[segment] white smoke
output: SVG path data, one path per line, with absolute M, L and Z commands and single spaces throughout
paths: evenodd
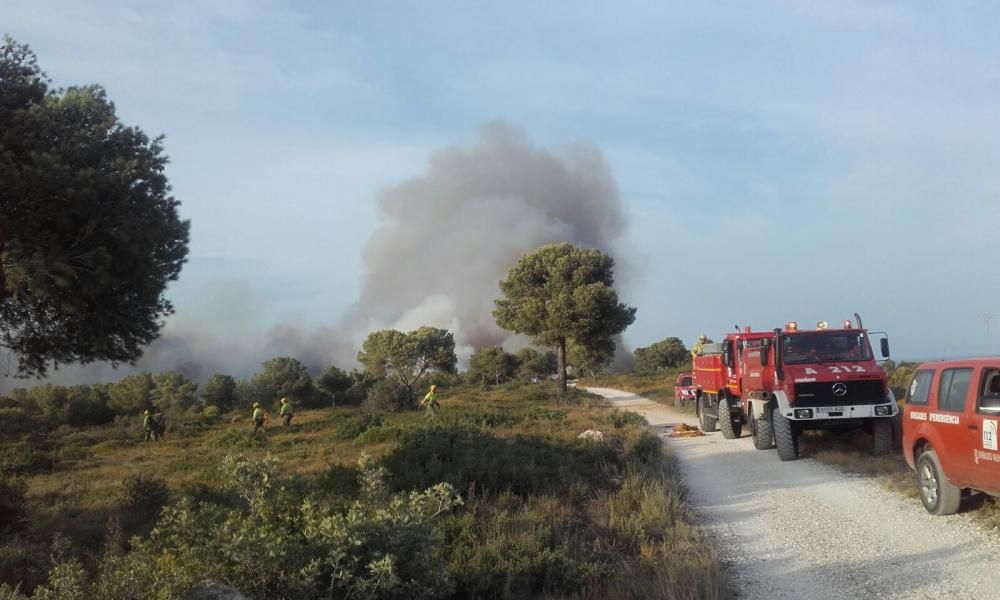
M 333 363 L 345 369 L 356 365 L 356 355 L 366 334 L 385 327 L 409 331 L 425 324 L 453 331 L 462 365 L 476 347 L 502 343 L 511 351 L 528 342 L 497 327 L 492 316 L 493 302 L 499 293 L 498 283 L 520 256 L 547 243 L 567 241 L 613 253 L 626 224 L 615 181 L 600 149 L 583 143 L 550 150 L 533 144 L 521 131 L 501 122 L 485 125 L 472 145 L 442 148 L 431 155 L 426 173 L 380 191 L 377 200 L 377 228 L 363 249 L 362 289 L 359 300 L 335 326 L 311 328 L 282 323 L 264 331 L 257 322 L 236 323 L 232 320 L 251 321 L 254 310 L 233 311 L 251 286 L 245 283 L 238 293 L 207 296 L 203 309 L 215 322 L 224 317 L 232 332 L 223 340 L 190 326 L 198 319 L 185 318 L 186 327 L 170 327 L 148 348 L 136 366 L 114 369 L 105 364 L 63 366 L 48 379 L 56 384 L 115 380 L 131 372 L 177 370 L 200 381 L 218 371 L 245 378 L 257 370 L 261 362 L 276 356 L 295 356 L 315 373 Z M 0 378 L 0 388 L 35 383 Z

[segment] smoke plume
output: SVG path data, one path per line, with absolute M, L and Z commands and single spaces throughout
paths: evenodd
M 504 342 L 511 334 L 498 328 L 492 317 L 493 301 L 499 293 L 498 283 L 521 255 L 547 243 L 567 241 L 611 252 L 626 226 L 616 183 L 601 152 L 593 146 L 578 144 L 554 150 L 533 145 L 521 132 L 501 122 L 485 126 L 472 146 L 443 148 L 432 155 L 427 173 L 381 191 L 378 198 L 378 227 L 364 249 L 363 292 L 350 317 L 366 324 L 407 329 L 426 324 L 451 329 L 459 345 L 469 348 Z
M 521 131 L 499 122 L 483 126 L 476 140 L 468 145 L 442 148 L 431 155 L 426 173 L 380 191 L 377 198 L 377 228 L 363 249 L 362 291 L 358 300 L 336 325 L 310 329 L 286 323 L 264 328 L 252 319 L 255 311 L 248 305 L 234 312 L 253 285 L 235 282 L 205 297 L 197 315 L 177 314 L 183 324 L 171 324 L 134 367 L 114 369 L 105 364 L 67 366 L 53 372 L 47 381 L 64 384 L 116 380 L 131 372 L 177 370 L 200 382 L 216 371 L 247 378 L 263 361 L 276 356 L 295 356 L 315 373 L 333 363 L 346 369 L 355 365 L 357 352 L 369 331 L 390 327 L 408 331 L 427 324 L 454 332 L 461 362 L 477 347 L 502 343 L 512 350 L 526 342 L 497 327 L 492 316 L 493 302 L 499 293 L 498 283 L 520 256 L 547 243 L 567 241 L 613 253 L 626 225 L 616 183 L 600 150 L 584 143 L 550 150 L 533 144 Z M 200 321 L 219 323 L 222 317 L 229 332 L 226 336 L 208 334 L 194 324 Z M 0 388 L 34 383 L 0 378 Z

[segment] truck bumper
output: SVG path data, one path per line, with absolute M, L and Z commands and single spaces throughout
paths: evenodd
M 848 404 L 835 406 L 813 407 L 798 407 L 790 405 L 786 395 L 782 392 L 776 392 L 775 395 L 781 414 L 790 420 L 807 422 L 822 421 L 853 420 L 879 418 L 892 418 L 900 411 L 890 391 L 889 397 L 886 401 L 878 404 Z

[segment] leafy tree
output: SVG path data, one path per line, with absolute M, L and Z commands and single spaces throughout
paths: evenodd
M 339 403 L 343 404 L 346 399 L 346 393 L 354 384 L 354 379 L 350 374 L 335 366 L 331 365 L 316 378 L 316 385 L 319 390 L 335 403 Z
M 261 401 L 257 390 L 251 380 L 245 379 L 240 379 L 236 385 L 235 392 L 236 404 L 241 407 L 246 408 L 252 406 L 253 403 Z
M 137 414 L 152 407 L 156 385 L 151 374 L 145 372 L 139 374 L 127 376 L 109 387 L 108 391 L 109 397 L 109 405 L 118 414 Z
M 236 390 L 237 384 L 234 378 L 228 375 L 217 373 L 211 376 L 202 387 L 200 396 L 203 403 L 207 406 L 214 406 L 223 412 L 231 410 L 234 406 L 236 402 Z
M 166 371 L 158 374 L 153 378 L 155 385 L 154 394 L 154 403 L 163 410 L 170 409 L 176 411 L 186 411 L 195 405 L 197 401 L 197 391 L 198 385 L 183 375 L 175 371 Z
M 314 385 L 306 367 L 297 359 L 289 357 L 278 357 L 262 363 L 262 370 L 255 374 L 251 380 L 257 399 L 262 405 L 275 406 L 281 397 L 287 397 L 297 405 L 309 406 L 316 397 Z
M 586 345 L 573 341 L 567 345 L 567 363 L 575 367 L 582 374 L 587 374 L 595 378 L 600 374 L 610 365 L 614 358 L 615 345 L 611 337 L 594 341 L 591 345 Z
M 445 330 L 431 327 L 422 327 L 414 331 L 405 333 L 395 330 L 383 330 L 372 332 L 366 339 L 358 358 L 368 372 L 380 377 L 387 376 L 395 377 L 406 387 L 411 398 L 415 397 L 414 389 L 421 378 L 431 371 L 455 372 L 457 363 L 453 334 Z
M 555 353 L 551 351 L 540 352 L 534 348 L 528 347 L 521 350 L 516 353 L 516 357 L 518 364 L 517 375 L 519 378 L 529 380 L 533 378 L 546 378 L 556 373 L 557 369 L 557 361 Z
M 505 352 L 501 346 L 494 346 L 477 349 L 470 358 L 467 376 L 471 380 L 500 384 L 512 377 L 518 366 L 516 355 Z
M 566 356 L 567 342 L 572 341 L 583 347 L 597 352 L 610 347 L 613 354 L 614 344 L 612 337 L 622 332 L 634 321 L 636 309 L 621 303 L 613 286 L 613 258 L 595 249 L 587 249 L 567 243 L 546 245 L 534 252 L 522 256 L 499 285 L 503 296 L 496 300 L 493 313 L 500 327 L 531 336 L 537 344 L 554 348 L 556 352 L 560 397 L 566 393 Z
M 634 352 L 635 360 L 634 372 L 641 374 L 653 374 L 661 370 L 682 366 L 690 360 L 690 353 L 678 337 L 669 337 L 645 347 L 636 348 Z
M 105 360 L 113 364 L 138 359 L 144 346 L 156 338 L 173 305 L 164 296 L 167 284 L 178 277 L 188 251 L 189 223 L 180 219 L 164 172 L 167 159 L 163 154 L 162 137 L 150 139 L 138 128 L 122 125 L 101 86 L 90 86 L 51 91 L 31 49 L 6 36 L 0 46 L 0 345 L 15 353 L 19 375 L 44 375 L 50 365 Z

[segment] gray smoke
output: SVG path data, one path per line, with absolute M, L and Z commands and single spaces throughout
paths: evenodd
M 477 347 L 502 343 L 511 350 L 527 343 L 496 326 L 492 316 L 493 302 L 499 292 L 498 283 L 520 256 L 547 243 L 567 241 L 613 253 L 626 225 L 616 183 L 600 150 L 582 143 L 551 150 L 533 144 L 522 132 L 503 123 L 485 125 L 472 145 L 447 147 L 432 153 L 426 173 L 381 191 L 377 199 L 377 228 L 364 248 L 361 298 L 334 327 L 309 328 L 285 323 L 263 330 L 252 319 L 255 312 L 250 304 L 235 310 L 248 296 L 249 283 L 233 282 L 207 296 L 198 311 L 217 324 L 222 318 L 231 332 L 223 340 L 202 331 L 187 314 L 184 326 L 170 326 L 146 351 L 136 366 L 114 369 L 105 364 L 64 367 L 50 375 L 49 382 L 66 384 L 116 380 L 132 372 L 177 370 L 200 382 L 218 371 L 245 378 L 258 370 L 262 361 L 277 356 L 295 356 L 315 373 L 332 363 L 347 369 L 356 365 L 356 355 L 365 336 L 372 330 L 391 327 L 409 331 L 423 325 L 442 327 L 454 332 L 462 361 Z M 0 378 L 0 388 L 37 383 Z
M 382 191 L 378 199 L 378 228 L 363 249 L 364 268 L 361 297 L 350 318 L 370 328 L 374 325 L 410 329 L 424 324 L 448 328 L 455 333 L 457 344 L 468 348 L 505 342 L 511 335 L 497 327 L 492 316 L 493 302 L 499 292 L 498 283 L 520 256 L 547 243 L 567 241 L 612 252 L 626 226 L 617 186 L 602 153 L 593 146 L 580 144 L 549 150 L 532 144 L 522 132 L 500 122 L 485 126 L 472 146 L 443 148 L 432 155 L 427 173 Z

